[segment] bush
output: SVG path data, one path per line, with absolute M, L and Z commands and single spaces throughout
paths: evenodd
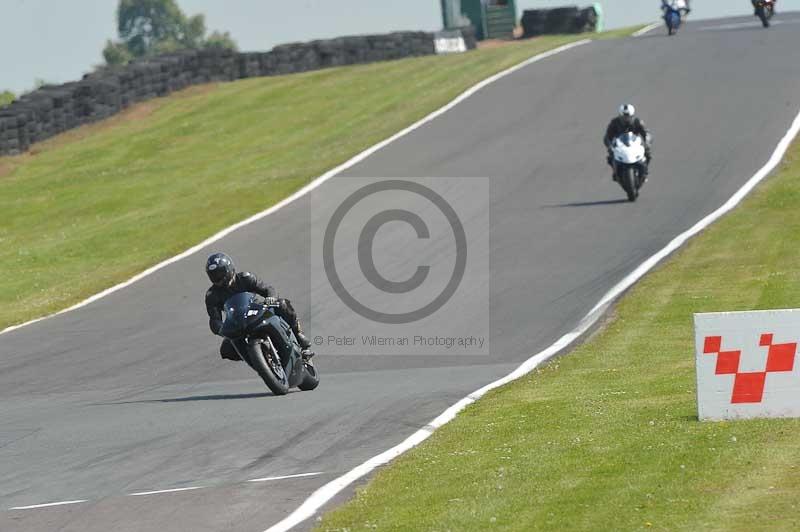
M 16 98 L 14 94 L 10 91 L 4 91 L 0 93 L 0 107 L 7 105 L 14 101 Z

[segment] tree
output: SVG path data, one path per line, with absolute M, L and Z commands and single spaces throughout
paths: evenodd
M 108 40 L 103 51 L 103 56 L 107 65 L 123 65 L 128 63 L 133 57 L 124 43 Z
M 120 0 L 117 11 L 117 26 L 120 42 L 107 42 L 103 54 L 108 65 L 123 64 L 134 58 L 186 49 L 197 49 L 205 47 L 220 47 L 236 49 L 236 44 L 228 33 L 213 32 L 207 40 L 205 18 L 201 13 L 187 18 L 174 0 Z
M 34 85 L 35 89 L 39 89 L 43 87 L 50 86 L 54 86 L 58 84 L 47 80 L 43 78 L 35 78 L 34 83 Z
M 181 42 L 186 48 L 200 48 L 203 44 L 206 31 L 205 17 L 201 13 L 185 20 L 183 27 L 183 38 Z
M 185 23 L 185 16 L 174 0 L 120 0 L 117 12 L 118 34 L 122 41 L 127 47 L 131 54 L 138 57 L 147 55 L 157 43 L 169 40 L 180 42 L 183 34 L 183 27 Z
M 228 32 L 222 33 L 214 30 L 205 41 L 204 46 L 205 48 L 228 49 L 235 50 L 237 49 L 237 45 Z
M 0 108 L 11 103 L 16 99 L 15 94 L 8 90 L 0 92 Z

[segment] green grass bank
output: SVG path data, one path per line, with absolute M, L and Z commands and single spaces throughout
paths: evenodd
M 324 517 L 318 531 L 365 530 L 509 531 L 558 530 L 800 531 L 800 420 L 755 420 L 713 423 L 696 420 L 693 313 L 729 310 L 796 308 L 800 303 L 800 219 L 794 214 L 800 198 L 800 141 L 791 148 L 777 174 L 761 184 L 741 206 L 698 237 L 630 291 L 618 305 L 605 327 L 585 344 L 517 382 L 489 393 L 422 444 L 377 474 L 350 503 Z
M 35 146 L 28 155 L 0 158 L 0 264 L 6 273 L 0 280 L 0 329 L 63 309 L 190 247 L 222 229 L 272 205 L 320 175 L 435 110 L 472 85 L 535 54 L 584 37 L 553 36 L 450 56 L 434 56 L 192 88 L 172 96 L 143 103 L 109 120 L 70 132 Z M 609 38 L 630 34 L 631 29 L 600 35 Z

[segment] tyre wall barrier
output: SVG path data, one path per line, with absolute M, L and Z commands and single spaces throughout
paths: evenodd
M 296 73 L 332 67 L 367 63 L 435 54 L 435 34 L 427 32 L 396 32 L 391 34 L 355 36 L 280 45 L 267 52 L 238 52 L 214 49 L 184 51 L 136 60 L 124 66 L 104 68 L 84 76 L 82 80 L 58 85 L 45 86 L 24 95 L 10 104 L 0 108 L 0 155 L 12 155 L 27 151 L 31 145 L 73 128 L 109 117 L 133 104 L 168 94 L 192 85 L 254 77 Z M 461 30 L 467 49 L 475 48 L 474 32 L 471 27 Z
M 525 10 L 521 19 L 521 24 L 523 28 L 523 36 L 527 38 L 547 34 L 570 34 L 597 31 L 599 18 L 596 10 L 593 6 L 581 10 L 577 7 L 565 7 L 561 8 L 534 10 Z

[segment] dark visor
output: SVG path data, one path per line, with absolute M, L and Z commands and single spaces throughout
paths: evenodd
M 223 268 L 218 268 L 218 269 L 207 271 L 210 280 L 214 283 L 218 283 L 224 280 L 226 276 L 226 270 Z

